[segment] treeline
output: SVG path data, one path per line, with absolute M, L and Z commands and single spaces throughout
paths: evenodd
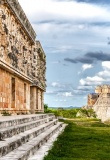
M 78 108 L 69 109 L 59 108 L 61 107 L 54 109 L 56 108 L 52 109 L 54 108 L 49 108 L 47 104 L 44 104 L 44 112 L 47 113 L 54 113 L 56 117 L 60 116 L 64 118 L 78 118 L 76 117 L 80 118 L 85 117 L 92 118 L 96 118 L 96 115 L 94 111 L 92 110 L 94 109 L 90 109 Z

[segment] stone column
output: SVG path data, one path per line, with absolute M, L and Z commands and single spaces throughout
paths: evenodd
M 36 86 L 36 110 L 38 110 L 38 88 Z
M 44 93 L 45 92 L 41 91 L 41 108 L 44 113 Z
M 30 89 L 30 107 L 31 113 L 35 113 L 36 107 L 36 87 L 31 86 Z
M 41 92 L 39 88 L 38 90 L 38 109 L 40 112 L 41 108 Z

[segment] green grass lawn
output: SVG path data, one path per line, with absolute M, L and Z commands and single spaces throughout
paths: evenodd
M 69 124 L 68 125 L 63 133 L 58 137 L 57 141 L 55 141 L 53 148 L 49 152 L 49 154 L 43 159 L 46 160 L 110 160 L 110 125 L 106 125 L 98 121 L 96 121 L 92 119 L 74 119 L 72 120 L 64 121 Z

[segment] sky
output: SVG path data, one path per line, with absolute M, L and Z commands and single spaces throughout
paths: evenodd
M 81 107 L 87 104 L 87 95 L 90 93 L 94 93 L 95 87 L 102 84 L 110 84 L 110 0 L 27 0 L 18 0 L 37 34 L 37 38 L 41 43 L 47 58 L 47 72 L 46 70 L 47 87 L 44 100 L 44 103 L 48 104 L 49 107 L 65 107 L 74 106 Z

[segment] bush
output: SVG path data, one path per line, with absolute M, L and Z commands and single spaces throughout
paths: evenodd
M 80 110 L 78 109 L 70 109 L 62 111 L 63 117 L 68 118 L 76 118 L 77 112 Z
M 11 116 L 11 113 L 7 112 L 9 111 L 4 110 L 1 112 L 2 116 Z
M 59 116 L 66 118 L 75 118 L 77 114 L 77 111 L 78 113 L 79 109 L 65 109 L 60 107 L 57 109 L 49 108 L 47 104 L 44 104 L 44 112 L 47 113 L 54 113 L 54 115 L 58 117 Z
M 96 115 L 93 109 L 86 109 L 82 108 L 78 111 L 77 116 L 78 117 L 85 117 L 92 118 L 96 118 Z
M 47 113 L 48 113 L 48 104 L 44 104 L 44 112 Z

